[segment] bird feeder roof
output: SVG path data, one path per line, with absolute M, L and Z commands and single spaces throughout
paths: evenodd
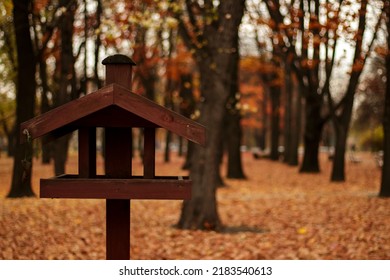
M 25 122 L 21 126 L 21 131 L 30 135 L 32 139 L 38 138 L 45 135 L 50 135 L 49 139 L 57 138 L 80 128 L 87 127 L 162 127 L 193 142 L 204 146 L 206 141 L 206 130 L 204 126 L 196 122 L 160 105 L 117 84 L 113 83 L 102 88 L 92 93 L 72 101 Z

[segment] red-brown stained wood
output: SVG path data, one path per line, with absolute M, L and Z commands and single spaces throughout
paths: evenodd
M 125 200 L 121 199 L 119 200 L 107 199 L 106 202 L 106 260 L 126 260 L 130 259 L 130 200 Z
M 191 198 L 191 188 L 192 182 L 188 179 L 179 179 L 176 177 L 166 177 L 151 179 L 103 179 L 99 178 L 93 179 L 59 177 L 61 178 L 41 179 L 40 186 L 40 198 L 73 198 L 96 199 L 153 199 L 176 200 L 186 200 Z
M 105 83 L 108 84 L 115 83 L 121 85 L 126 88 L 130 90 L 132 89 L 132 67 L 137 64 L 130 58 L 124 55 L 117 54 L 108 57 L 103 60 L 101 64 L 105 65 L 106 71 L 106 79 Z
M 119 260 L 130 259 L 130 199 L 111 199 L 106 196 L 106 260 Z M 132 128 L 119 128 L 105 127 L 105 169 L 106 177 L 111 178 L 131 178 L 132 174 Z M 130 89 L 131 85 L 132 67 L 132 62 L 128 57 L 121 55 L 118 55 L 107 58 L 103 62 L 106 66 L 106 84 L 117 83 L 126 88 Z
M 113 105 L 80 119 L 73 123 L 72 122 L 72 126 L 77 127 L 124 127 L 131 128 L 158 127 L 157 125 L 130 112 L 117 106 Z
M 82 178 L 92 178 L 96 176 L 96 128 L 81 128 L 78 132 L 78 144 L 79 142 L 78 151 L 78 164 L 79 176 Z
M 130 65 L 107 65 L 106 68 L 106 85 L 113 83 L 115 83 L 121 85 L 126 88 L 126 89 L 131 90 L 132 71 L 131 67 L 128 66 Z
M 109 195 L 104 198 L 106 198 L 106 258 L 109 260 L 130 259 L 129 249 L 130 243 L 130 198 L 124 197 L 120 200 L 114 200 L 113 201 Z M 107 178 L 130 178 L 132 174 L 132 133 L 131 128 L 105 128 L 105 173 Z M 83 186 L 78 186 L 82 193 L 86 193 L 86 189 L 90 186 L 85 181 Z M 105 184 L 101 187 L 105 190 L 109 190 L 108 185 Z M 68 188 L 71 187 L 69 183 Z
M 132 132 L 131 128 L 105 128 L 105 171 L 106 176 L 113 178 L 129 178 L 132 174 Z
M 110 84 L 95 92 L 56 108 L 42 115 L 23 123 L 21 131 L 28 129 L 32 139 L 40 137 L 49 133 L 55 133 L 62 135 L 61 131 L 70 132 L 80 127 L 88 126 L 103 127 L 122 127 L 127 125 L 133 127 L 135 121 L 140 126 L 150 126 L 150 123 L 169 130 L 191 141 L 204 146 L 206 142 L 206 131 L 205 127 L 179 114 L 161 106 L 148 99 L 136 94 L 117 84 Z M 108 115 L 106 110 L 113 110 L 114 114 L 116 105 L 129 113 L 128 120 L 124 121 L 120 118 L 111 117 L 110 122 L 104 120 Z M 132 115 L 138 116 L 135 120 L 131 120 Z M 123 115 L 123 110 L 117 113 Z M 109 107 L 114 107 L 114 109 L 106 109 Z M 20 139 L 24 141 L 25 136 Z M 87 117 L 93 114 L 93 117 Z M 84 124 L 82 120 L 86 120 Z

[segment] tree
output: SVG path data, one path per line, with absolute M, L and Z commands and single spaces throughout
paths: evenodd
M 56 71 L 59 76 L 59 86 L 58 91 L 55 95 L 53 101 L 53 106 L 56 107 L 60 106 L 76 98 L 76 75 L 74 67 L 75 61 L 73 53 L 74 16 L 77 6 L 75 0 L 60 0 L 60 6 L 64 10 L 59 28 L 61 41 L 61 51 L 59 59 L 56 66 Z M 56 175 L 65 174 L 65 165 L 67 160 L 69 140 L 70 140 L 70 135 L 66 135 L 56 140 L 54 144 L 54 170 Z
M 294 82 L 293 85 L 292 109 L 290 123 L 291 134 L 289 151 L 288 156 L 288 164 L 292 166 L 298 166 L 299 162 L 298 156 L 299 156 L 298 150 L 299 148 L 301 136 L 302 118 L 301 114 L 302 108 L 302 98 L 296 87 L 296 82 Z
M 368 0 L 362 0 L 360 4 L 360 8 L 355 15 L 358 17 L 358 27 L 356 32 L 352 33 L 355 41 L 354 54 L 347 87 L 345 91 L 337 109 L 336 110 L 334 98 L 331 94 L 331 88 L 327 89 L 328 103 L 332 121 L 336 134 L 335 152 L 331 176 L 331 181 L 345 181 L 345 155 L 349 128 L 351 120 L 355 94 L 359 83 L 359 80 L 376 38 L 380 24 L 383 12 L 383 6 L 380 12 L 377 22 L 373 31 L 374 32 L 373 36 L 368 45 L 367 50 L 364 50 L 364 46 L 363 39 L 368 31 L 367 20 L 368 8 L 367 10 Z
M 357 107 L 355 111 L 355 116 L 353 121 L 352 128 L 357 131 L 363 131 L 382 125 L 383 120 L 386 85 L 386 78 L 385 57 L 382 55 L 376 55 L 370 59 L 369 64 L 365 71 L 362 75 L 356 98 L 357 98 Z M 383 48 L 382 46 L 377 48 Z
M 194 53 L 195 58 L 200 74 L 200 80 L 201 98 L 199 122 L 207 126 L 208 130 L 206 148 L 195 147 L 190 171 L 193 182 L 193 191 L 191 200 L 184 202 L 178 227 L 189 229 L 218 229 L 221 224 L 218 214 L 216 200 L 217 174 L 219 167 L 219 163 L 217 154 L 222 136 L 222 127 L 227 99 L 229 95 L 231 87 L 232 68 L 235 64 L 233 53 L 237 53 L 238 30 L 244 10 L 245 1 L 241 0 L 212 1 L 192 1 L 186 0 L 184 4 L 185 10 L 188 20 L 183 17 L 185 13 L 181 11 L 179 3 L 171 2 L 171 9 L 179 20 L 179 32 L 190 50 Z
M 367 28 L 366 20 L 367 8 L 367 1 L 360 1 L 360 5 L 351 0 L 322 2 L 318 0 L 304 0 L 292 2 L 282 2 L 270 0 L 265 0 L 271 18 L 269 22 L 277 32 L 275 38 L 280 45 L 282 52 L 293 54 L 293 62 L 291 66 L 297 77 L 302 95 L 305 100 L 305 108 L 304 155 L 300 172 L 320 172 L 318 157 L 322 131 L 325 123 L 331 119 L 336 125 L 337 147 L 331 180 L 344 180 L 344 161 L 345 147 L 351 115 L 354 96 L 361 72 L 376 35 L 371 38 L 366 36 Z M 349 43 L 353 54 L 350 73 L 346 75 L 344 80 L 347 85 L 345 91 L 334 87 L 335 81 L 342 69 L 347 62 L 347 54 L 339 56 L 341 43 Z M 375 0 L 372 4 L 372 10 L 377 10 Z M 365 36 L 369 40 L 362 40 Z
M 383 124 L 386 84 L 385 56 L 378 53 L 384 48 L 382 44 L 376 48 L 377 50 L 370 59 L 360 80 L 360 84 L 358 88 L 356 99 L 356 107 L 351 125 L 351 131 L 357 140 L 359 142 L 354 143 L 364 149 L 369 149 L 373 151 L 383 150 Z
M 386 16 L 385 18 L 386 22 L 387 36 L 387 52 L 385 56 L 386 62 L 386 94 L 385 99 L 384 118 L 383 122 L 384 134 L 384 156 L 382 169 L 381 186 L 379 196 L 384 197 L 390 197 L 390 52 L 389 54 L 390 46 L 390 5 L 389 1 L 385 1 L 384 8 Z
M 252 131 L 252 135 L 248 137 L 251 142 L 250 146 L 258 148 L 263 152 L 267 146 L 267 139 L 269 112 L 268 107 L 268 88 L 264 84 L 264 76 L 262 72 L 265 67 L 264 63 L 256 56 L 241 57 L 240 64 L 241 100 L 243 104 L 241 106 L 241 113 L 243 117 L 243 126 L 246 131 Z M 254 157 L 258 156 L 255 152 Z
M 0 153 L 5 146 L 1 138 L 7 138 L 7 156 L 13 156 L 14 152 L 14 142 L 16 138 L 15 127 L 15 102 L 14 98 L 10 98 L 7 94 L 1 93 L 0 96 Z M 10 90 L 11 85 L 5 87 L 5 90 Z
M 192 67 L 183 67 L 180 71 L 180 80 L 179 93 L 179 97 L 181 101 L 179 105 L 179 111 L 182 115 L 195 120 L 198 118 L 198 111 L 196 111 L 196 102 L 194 94 L 193 75 L 190 70 Z M 191 160 L 193 153 L 194 146 L 195 144 L 191 142 L 187 142 L 187 148 L 186 159 L 183 168 L 189 170 L 191 165 Z
M 59 9 L 61 5 L 52 1 L 44 0 L 34 1 L 32 9 L 31 21 L 30 23 L 33 34 L 33 41 L 35 53 L 38 72 L 37 79 L 37 95 L 39 95 L 39 104 L 37 104 L 40 108 L 40 113 L 44 113 L 50 110 L 52 101 L 50 97 L 55 95 L 54 91 L 53 80 L 54 75 L 50 75 L 48 70 L 49 66 L 48 59 L 53 56 L 53 48 L 48 48 L 49 42 L 53 44 L 53 36 L 57 29 L 61 17 Z M 52 156 L 52 143 L 42 144 L 42 163 L 49 164 Z M 45 135 L 41 142 L 46 142 L 47 138 Z
M 237 108 L 237 104 L 239 103 L 241 95 L 239 91 L 239 63 L 240 57 L 238 51 L 232 54 L 232 59 L 231 82 L 230 95 L 226 106 L 224 126 L 224 138 L 226 143 L 228 155 L 227 172 L 227 178 L 241 179 L 245 179 L 246 177 L 243 170 L 241 156 L 242 127 L 241 126 L 241 111 Z M 234 48 L 238 50 L 238 39 Z
M 13 14 L 15 35 L 17 55 L 17 71 L 16 98 L 16 131 L 19 132 L 21 123 L 30 119 L 34 116 L 35 96 L 35 90 L 36 86 L 35 79 L 35 56 L 30 31 L 30 26 L 29 19 L 31 12 L 31 5 L 32 1 L 26 0 L 13 0 Z M 8 197 L 34 196 L 31 184 L 32 160 L 32 144 L 29 140 L 28 130 L 24 134 L 27 139 L 25 143 L 20 143 L 20 137 L 16 137 L 16 146 L 14 160 L 13 173 L 10 194 L 9 192 Z
M 291 120 L 292 122 L 292 90 L 290 76 L 291 78 L 291 65 L 294 57 L 291 52 L 284 43 L 285 34 L 283 33 L 285 28 L 283 16 L 279 11 L 280 7 L 279 2 L 271 1 L 263 1 L 260 4 L 252 1 L 248 12 L 251 18 L 251 22 L 256 28 L 255 34 L 258 51 L 260 54 L 260 58 L 263 62 L 262 76 L 265 84 L 268 88 L 271 104 L 271 149 L 270 158 L 273 160 L 279 160 L 279 140 L 281 132 L 281 127 L 282 99 L 284 102 L 284 111 L 285 115 L 284 124 L 284 144 L 285 148 L 284 155 L 284 160 L 289 162 L 290 154 L 293 155 L 292 148 L 297 146 L 292 145 Z

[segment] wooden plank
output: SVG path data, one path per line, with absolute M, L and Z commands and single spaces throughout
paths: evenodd
M 135 127 L 139 127 L 143 128 L 146 127 L 158 127 L 157 125 L 134 114 L 124 109 L 117 106 L 113 105 L 98 111 L 76 121 L 72 123 L 72 126 L 79 127 L 128 127 L 126 128 Z
M 108 177 L 113 178 L 129 178 L 132 173 L 132 132 L 131 128 L 105 128 L 105 173 Z
M 130 199 L 127 197 L 118 197 L 120 200 L 114 200 L 108 195 L 106 199 L 106 259 L 111 260 L 126 259 L 130 259 Z M 108 178 L 129 178 L 132 174 L 132 132 L 131 128 L 105 128 L 105 173 Z M 76 188 L 85 195 L 87 186 L 86 186 Z
M 121 65 L 116 64 L 114 65 L 106 65 L 106 85 L 113 83 L 115 83 L 121 85 L 129 90 L 131 90 L 132 75 L 132 71 L 131 66 L 125 64 Z
M 108 199 L 106 202 L 106 260 L 126 260 L 130 259 L 130 200 L 116 200 Z
M 78 164 L 79 176 L 82 178 L 92 178 L 96 176 L 96 128 L 83 128 L 79 129 L 78 134 L 78 141 L 79 145 L 78 150 Z
M 191 198 L 191 180 L 182 178 L 181 179 L 169 177 L 165 177 L 161 179 L 99 179 L 68 178 L 60 179 L 56 178 L 52 179 L 41 179 L 40 188 L 40 198 L 73 198 L 96 199 L 153 199 L 176 200 L 186 200 Z

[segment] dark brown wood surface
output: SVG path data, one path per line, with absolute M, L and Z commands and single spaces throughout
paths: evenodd
M 83 128 L 79 129 L 78 134 L 78 145 L 79 143 L 78 152 L 78 164 L 79 176 L 82 178 L 94 178 L 96 175 L 96 128 Z
M 107 199 L 106 202 L 106 260 L 130 260 L 130 200 L 120 199 L 116 200 L 112 199 Z
M 178 179 L 178 177 L 166 177 L 151 179 L 103 179 L 99 178 L 93 179 L 75 178 L 71 178 L 61 177 L 63 178 L 41 179 L 40 188 L 40 198 L 74 198 L 97 199 L 148 199 L 183 200 L 190 199 L 192 181 L 186 178 Z
M 114 200 L 108 195 L 106 199 L 106 258 L 109 260 L 117 260 L 130 259 L 130 197 L 118 197 Z M 131 178 L 132 172 L 132 132 L 131 128 L 105 128 L 105 173 L 107 178 Z M 85 181 L 82 185 L 77 187 L 81 193 L 85 194 L 88 192 L 87 189 L 90 185 Z M 108 184 L 103 184 L 102 187 L 105 191 L 109 190 Z M 67 184 L 66 190 L 70 188 L 71 184 Z M 115 192 L 112 188 L 109 192 Z
M 130 259 L 130 198 L 112 199 L 106 196 L 106 260 L 121 260 Z M 104 161 L 105 171 L 105 176 L 109 178 L 131 178 L 132 174 L 132 128 L 119 128 L 105 127 L 105 157 Z M 117 64 L 118 58 L 122 61 L 123 56 L 116 56 L 111 59 L 106 66 L 106 84 L 117 83 L 126 88 L 130 89 L 131 85 L 132 69 L 132 64 Z M 111 93 L 114 99 L 115 90 Z M 108 59 L 104 59 L 106 64 Z M 106 190 L 107 185 L 103 186 Z M 112 102 L 115 104 L 115 100 Z

